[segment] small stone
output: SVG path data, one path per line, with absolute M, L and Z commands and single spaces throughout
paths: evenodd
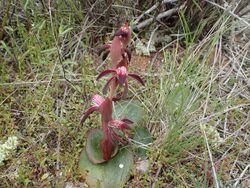
M 122 168 L 125 166 L 123 164 L 119 164 L 119 168 L 123 169 Z
M 136 170 L 141 174 L 143 174 L 148 170 L 149 164 L 149 160 L 144 160 L 137 162 Z

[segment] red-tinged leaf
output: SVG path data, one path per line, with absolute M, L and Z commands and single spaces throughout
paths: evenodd
M 81 124 L 86 120 L 89 115 L 93 113 L 93 112 L 98 110 L 98 107 L 97 106 L 93 106 L 89 108 L 82 116 L 80 120 L 80 124 Z
M 140 76 L 136 74 L 130 73 L 127 75 L 133 78 L 143 85 L 144 87 L 144 82 Z
M 103 94 L 106 94 L 109 86 L 112 81 L 113 80 L 117 78 L 114 76 L 110 78 L 105 85 L 103 89 Z
M 92 163 L 97 164 L 105 162 L 104 158 L 103 160 L 103 155 L 101 147 L 101 143 L 104 138 L 104 135 L 103 130 L 99 129 L 92 129 L 87 132 L 87 134 L 86 151 L 89 159 Z M 118 146 L 116 145 L 112 145 L 112 151 L 111 158 L 115 156 L 116 155 L 118 150 Z M 110 136 L 110 139 L 112 139 L 112 133 Z
M 126 122 L 118 120 L 112 120 L 109 122 L 109 126 L 115 128 L 119 129 L 123 131 L 124 131 L 124 130 L 129 128 L 128 124 Z
M 107 74 L 116 73 L 116 70 L 112 69 L 107 69 L 109 70 L 106 70 L 100 73 L 97 78 L 96 80 L 98 80 L 103 77 L 107 75 Z
M 100 56 L 102 52 L 106 51 L 104 50 L 109 50 L 111 46 L 110 44 L 106 44 L 104 45 L 99 48 L 98 48 L 97 52 L 98 56 Z

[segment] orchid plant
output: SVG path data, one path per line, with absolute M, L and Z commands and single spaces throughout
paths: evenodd
M 103 160 L 98 161 L 94 160 L 90 154 L 88 156 L 90 160 L 94 163 L 101 163 L 110 160 L 113 152 L 118 143 L 125 144 L 127 143 L 125 138 L 121 136 L 120 131 L 126 134 L 126 130 L 130 129 L 130 125 L 134 122 L 128 119 L 120 119 L 122 120 L 113 119 L 112 112 L 113 114 L 113 101 L 118 101 L 126 98 L 128 91 L 128 77 L 132 78 L 139 82 L 140 84 L 144 85 L 142 78 L 138 75 L 134 73 L 129 73 L 128 69 L 131 58 L 131 53 L 128 49 L 128 44 L 130 40 L 131 36 L 131 29 L 129 25 L 127 21 L 115 34 L 111 44 L 106 44 L 102 46 L 99 50 L 99 54 L 104 53 L 106 57 L 110 53 L 112 68 L 105 70 L 98 75 L 97 80 L 99 80 L 105 76 L 111 75 L 103 89 L 103 93 L 104 97 L 96 94 L 92 98 L 93 105 L 89 109 L 84 112 L 81 118 L 81 124 L 85 121 L 89 115 L 96 111 L 101 114 L 102 126 L 103 138 L 101 139 L 100 146 L 101 151 Z M 120 96 L 116 95 L 116 91 L 118 87 L 124 88 L 123 92 Z

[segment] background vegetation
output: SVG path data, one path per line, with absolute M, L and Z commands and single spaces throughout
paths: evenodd
M 78 124 L 82 113 L 90 104 L 89 99 L 95 93 L 100 93 L 95 80 L 97 73 L 105 67 L 95 52 L 97 47 L 110 40 L 115 31 L 125 20 L 129 20 L 134 30 L 130 47 L 134 54 L 131 63 L 134 70 L 144 77 L 147 86 L 141 89 L 130 87 L 130 92 L 135 94 L 136 98 L 142 102 L 148 114 L 148 120 L 146 125 L 155 140 L 148 147 L 150 165 L 146 173 L 141 174 L 134 170 L 128 183 L 127 187 L 247 187 L 250 183 L 250 149 L 250 126 L 249 115 L 250 97 L 249 93 L 250 55 L 250 21 L 248 0 L 217 1 L 175 0 L 160 1 L 152 0 L 145 1 L 83 0 L 56 1 L 2 0 L 0 5 L 0 153 L 4 159 L 0 165 L 0 187 L 84 187 L 84 178 L 78 171 L 78 162 L 81 151 L 85 144 L 86 131 L 90 128 L 100 126 L 94 116 L 82 126 Z M 6 140 L 13 136 L 17 137 L 17 149 L 7 148 Z

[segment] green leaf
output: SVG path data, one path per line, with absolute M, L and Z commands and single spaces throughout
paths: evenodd
M 64 62 L 63 60 L 63 65 L 77 65 L 77 62 L 72 60 L 65 60 Z
M 74 29 L 71 27 L 64 30 L 65 31 L 60 31 L 59 34 L 61 38 L 63 36 L 72 30 Z
M 120 120 L 125 118 L 130 120 L 134 122 L 136 124 L 142 123 L 146 118 L 146 114 L 140 102 L 136 100 L 131 100 L 133 101 L 124 101 L 115 103 L 114 109 L 113 112 L 113 118 L 116 119 L 120 119 Z
M 101 188 L 115 188 L 122 187 L 128 179 L 130 170 L 132 168 L 133 164 L 133 156 L 126 148 L 122 148 L 115 157 L 108 161 L 108 162 L 100 164 L 94 164 L 89 160 L 85 151 L 83 151 L 80 157 L 80 158 L 79 168 L 82 174 L 85 175 L 86 181 L 90 187 Z
M 86 151 L 89 159 L 92 163 L 96 164 L 105 162 L 105 160 L 103 158 L 101 149 L 100 144 L 103 137 L 103 131 L 99 129 L 91 129 L 87 134 L 87 138 Z M 117 145 L 113 147 L 113 152 L 111 157 L 112 157 L 116 155 L 118 150 L 118 146 Z
M 146 45 L 140 40 L 138 40 L 140 39 L 136 40 L 136 48 L 135 46 L 136 50 L 136 54 L 141 55 L 147 55 L 145 56 L 149 55 L 150 55 L 150 54 L 149 50 L 148 50 Z
M 57 50 L 57 48 L 55 47 L 41 51 L 41 53 L 44 53 L 50 55 L 56 52 Z
M 169 116 L 175 114 L 176 117 L 179 117 L 184 114 L 185 111 L 192 112 L 196 109 L 198 104 L 194 99 L 195 98 L 189 87 L 182 84 L 178 86 L 171 90 L 172 91 L 168 94 L 166 102 L 166 109 L 168 109 Z M 190 105 L 191 104 L 193 105 Z
M 25 12 L 27 9 L 28 3 L 29 5 L 29 0 L 26 0 L 24 7 Z
M 50 174 L 48 173 L 46 173 L 42 175 L 41 180 L 42 181 L 43 181 L 48 178 Z
M 147 145 L 152 142 L 152 138 L 150 134 L 147 129 L 148 128 L 142 127 L 137 126 L 133 129 L 134 131 L 133 139 L 135 144 L 134 147 L 134 151 L 136 152 L 137 156 L 141 158 L 141 159 L 145 159 L 147 156 Z
M 190 94 L 190 92 L 189 88 L 182 85 L 179 85 L 181 86 L 177 86 L 175 89 L 174 88 L 168 96 L 168 98 L 167 102 L 168 106 L 170 106 L 171 109 L 176 110 L 174 109 L 179 108 L 181 107 L 188 102 L 189 101 L 187 101 Z

